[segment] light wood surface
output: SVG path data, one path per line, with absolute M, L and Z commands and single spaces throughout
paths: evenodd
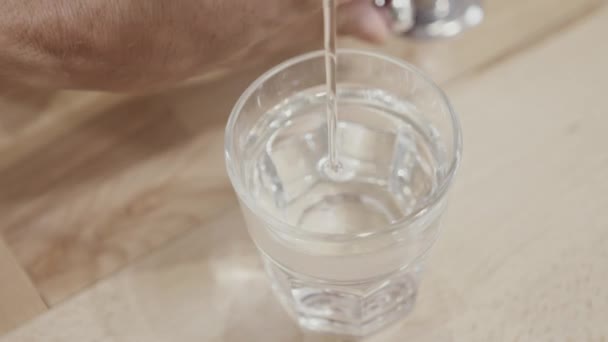
M 247 85 L 245 80 L 212 89 L 206 88 L 187 89 L 165 95 L 177 100 L 172 104 L 160 95 L 155 99 L 133 100 L 81 126 L 65 138 L 57 140 L 17 167 L 0 171 L 3 190 L 0 201 L 5 214 L 2 218 L 4 234 L 17 256 L 26 267 L 48 303 L 57 302 L 159 245 L 204 222 L 208 215 L 214 215 L 235 203 L 221 162 L 225 112 L 206 112 L 207 107 L 222 107 L 227 111 L 233 99 Z M 202 99 L 194 95 L 196 91 L 203 91 L 212 97 Z M 214 91 L 226 95 L 224 100 L 214 100 Z M 182 116 L 181 106 L 187 106 L 189 116 Z M 17 180 L 26 178 L 30 180 L 26 185 Z
M 15 327 L 19 324 L 40 314 L 48 309 L 43 301 L 38 292 L 12 254 L 5 242 L 0 237 L 0 335 Z
M 0 229 L 8 244 L 48 304 L 55 305 L 199 225 L 235 203 L 223 168 L 221 147 L 223 127 L 228 113 L 236 98 L 249 82 L 265 69 L 265 65 L 216 81 L 148 96 L 134 97 L 99 93 L 30 91 L 3 86 L 0 149 Z M 383 50 L 419 64 L 440 81 L 460 82 L 505 58 L 564 29 L 574 22 L 582 21 L 601 4 L 600 0 L 570 1 L 555 7 L 552 0 L 487 0 L 487 19 L 483 25 L 454 40 L 431 42 L 414 42 L 395 37 Z
M 553 0 L 485 0 L 483 4 L 485 11 L 485 18 L 480 26 L 452 39 L 444 40 L 414 41 L 395 37 L 381 49 L 386 53 L 401 57 L 418 66 L 433 76 L 434 80 L 442 84 L 466 77 L 470 74 L 482 70 L 547 38 L 558 33 L 592 13 L 607 2 L 603 0 L 585 0 L 563 1 L 558 4 Z M 351 41 L 347 45 L 357 47 L 374 48 L 368 45 Z
M 506 60 L 450 84 L 447 90 L 462 118 L 465 140 L 465 156 L 451 199 L 442 237 L 433 251 L 417 307 L 409 319 L 367 341 L 608 341 L 608 215 L 605 208 L 608 204 L 608 153 L 608 124 L 606 94 L 608 87 L 608 45 L 602 43 L 608 30 L 608 9 L 602 9 L 579 23 Z M 157 109 L 151 121 L 123 129 L 138 131 L 144 142 L 117 139 L 95 147 L 107 151 L 120 144 L 129 154 L 107 154 L 118 165 L 111 171 L 119 175 L 93 191 L 77 176 L 70 189 L 60 189 L 55 210 L 41 218 L 37 213 L 51 205 L 41 200 L 32 208 L 22 210 L 8 236 L 19 236 L 21 227 L 35 226 L 33 222 L 60 236 L 64 230 L 52 227 L 71 223 L 85 231 L 76 237 L 81 246 L 99 246 L 106 237 L 108 245 L 144 241 L 154 246 L 176 229 L 184 234 L 128 266 L 125 270 L 99 283 L 42 316 L 1 338 L 0 342 L 141 341 L 333 341 L 333 337 L 303 336 L 275 303 L 227 183 L 222 166 L 221 143 L 222 118 L 198 117 L 202 122 L 168 120 L 167 112 L 183 112 Z M 144 139 L 159 124 L 176 133 Z M 202 108 L 201 99 L 191 100 L 193 92 L 175 103 Z M 88 227 L 100 225 L 125 234 L 100 235 L 99 231 Z M 88 135 L 114 119 L 110 115 L 89 128 Z M 156 141 L 163 153 L 146 154 L 147 146 Z M 110 220 L 113 212 L 129 219 Z M 103 204 L 107 198 L 114 199 L 111 208 Z M 105 253 L 99 261 L 118 257 Z M 119 255 L 130 249 L 110 249 Z M 83 249 L 74 259 L 89 255 Z M 93 169 L 109 163 L 98 163 Z M 19 191 L 9 190 L 14 197 Z

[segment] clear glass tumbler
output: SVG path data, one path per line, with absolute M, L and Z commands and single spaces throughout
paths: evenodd
M 314 52 L 291 59 L 266 72 L 245 91 L 233 109 L 226 128 L 225 149 L 228 173 L 239 199 L 249 232 L 259 250 L 277 296 L 290 314 L 306 329 L 357 336 L 367 335 L 403 317 L 412 309 L 425 256 L 438 236 L 440 218 L 446 206 L 446 193 L 452 182 L 461 154 L 461 133 L 457 117 L 444 93 L 427 77 L 412 66 L 400 60 L 373 53 L 353 50 L 339 50 L 338 55 L 338 156 L 345 169 L 339 179 L 326 174 L 327 145 L 324 52 Z

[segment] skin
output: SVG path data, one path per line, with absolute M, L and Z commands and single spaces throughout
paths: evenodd
M 50 88 L 92 89 L 116 91 L 136 91 L 167 86 L 221 67 L 234 67 L 254 63 L 282 50 L 320 38 L 322 0 L 71 0 L 3 0 L 0 4 L 0 79 L 32 86 Z M 371 0 L 341 0 L 339 4 L 339 33 L 353 35 L 372 42 L 381 42 L 388 34 L 387 15 L 372 6 Z

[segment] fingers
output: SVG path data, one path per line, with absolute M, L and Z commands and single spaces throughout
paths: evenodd
M 371 0 L 350 0 L 339 8 L 338 15 L 338 28 L 341 34 L 352 35 L 364 40 L 374 43 L 382 43 L 390 34 L 390 17 L 386 10 L 380 9 L 375 6 Z

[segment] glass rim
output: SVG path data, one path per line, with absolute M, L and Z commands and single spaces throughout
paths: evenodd
M 359 239 L 375 237 L 408 229 L 412 223 L 417 221 L 445 197 L 460 164 L 462 152 L 462 131 L 458 115 L 453 108 L 446 94 L 431 78 L 418 68 L 400 59 L 375 52 L 355 49 L 337 49 L 338 58 L 342 55 L 355 55 L 368 57 L 392 63 L 411 72 L 428 84 L 439 97 L 448 110 L 452 125 L 453 139 L 453 154 L 449 159 L 450 166 L 445 176 L 440 180 L 437 190 L 429 196 L 422 206 L 410 215 L 394 221 L 375 231 L 359 233 L 337 234 L 305 231 L 271 214 L 258 205 L 246 188 L 240 174 L 236 170 L 233 159 L 235 152 L 232 140 L 234 128 L 245 104 L 254 92 L 266 81 L 280 72 L 300 63 L 317 58 L 324 58 L 324 50 L 318 50 L 298 55 L 278 64 L 265 72 L 252 83 L 248 87 L 241 95 L 231 111 L 225 130 L 225 141 L 224 145 L 225 161 L 228 175 L 234 189 L 241 202 L 254 214 L 264 220 L 270 230 L 306 239 L 310 239 L 337 242 L 345 242 Z

